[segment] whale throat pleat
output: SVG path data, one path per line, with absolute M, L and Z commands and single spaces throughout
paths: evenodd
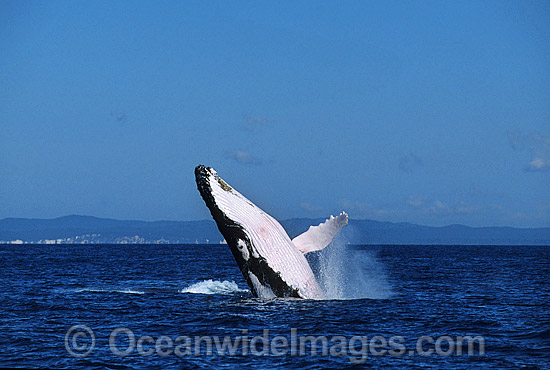
M 250 256 L 255 258 L 262 257 L 275 273 L 281 274 L 279 275 L 291 288 L 298 289 L 300 295 L 306 298 L 321 298 L 323 294 L 305 257 L 294 245 L 281 225 L 272 217 L 224 182 L 222 183 L 217 175 L 211 175 L 215 177 L 210 182 L 212 189 L 212 194 L 217 206 L 227 217 L 240 226 L 251 242 Z

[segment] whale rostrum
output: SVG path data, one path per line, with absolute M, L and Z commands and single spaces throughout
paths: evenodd
M 195 176 L 198 189 L 228 245 L 253 295 L 260 298 L 291 297 L 311 299 L 323 299 L 324 295 L 304 254 L 312 251 L 321 250 L 330 244 L 339 231 L 348 223 L 348 216 L 344 211 L 335 217 L 333 216 L 317 226 L 312 226 L 304 233 L 291 240 L 281 224 L 249 200 L 224 181 L 213 168 L 200 165 L 195 168 Z

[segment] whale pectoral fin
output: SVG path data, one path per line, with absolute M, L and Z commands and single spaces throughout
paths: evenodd
M 343 212 L 336 217 L 332 216 L 324 222 L 316 226 L 310 226 L 308 230 L 305 232 L 292 239 L 293 244 L 304 254 L 314 251 L 321 250 L 328 246 L 341 229 L 348 224 L 348 217 L 347 213 Z

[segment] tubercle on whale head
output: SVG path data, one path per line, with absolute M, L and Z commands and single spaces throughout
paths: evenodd
M 222 179 L 218 175 L 216 171 L 211 167 L 207 167 L 203 165 L 198 165 L 195 169 L 195 174 L 197 185 L 199 186 L 199 190 L 201 190 L 200 187 L 208 186 L 211 187 L 212 185 L 210 180 L 212 176 L 218 183 L 221 188 L 226 191 L 231 192 L 233 189 Z

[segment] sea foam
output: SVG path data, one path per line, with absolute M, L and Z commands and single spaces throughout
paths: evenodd
M 146 292 L 137 290 L 129 289 L 108 289 L 88 288 L 82 288 L 80 289 L 75 289 L 74 291 L 78 293 L 81 292 L 105 293 L 114 293 L 133 294 L 146 294 L 144 293 Z
M 181 293 L 206 294 L 230 294 L 240 292 L 245 292 L 249 290 L 245 289 L 240 289 L 236 283 L 232 281 L 219 281 L 210 279 L 208 280 L 202 281 L 191 285 L 181 290 Z

